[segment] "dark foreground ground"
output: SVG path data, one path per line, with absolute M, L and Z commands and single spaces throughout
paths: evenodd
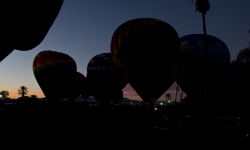
M 249 130 L 250 125 L 248 117 L 240 118 L 236 116 L 206 116 L 197 114 L 195 115 L 189 112 L 181 112 L 177 106 L 171 107 L 158 107 L 157 111 L 145 106 L 111 105 L 113 106 L 88 106 L 84 104 L 70 105 L 65 103 L 58 105 L 41 104 L 23 105 L 16 105 L 6 109 L 0 113 L 1 123 L 1 138 L 14 142 L 20 142 L 24 145 L 31 146 L 32 144 L 36 147 L 55 148 L 60 148 L 69 149 L 76 148 L 95 149 L 93 148 L 104 149 L 108 148 L 115 149 L 133 148 L 160 149 L 234 149 L 249 149 L 250 138 L 246 135 Z

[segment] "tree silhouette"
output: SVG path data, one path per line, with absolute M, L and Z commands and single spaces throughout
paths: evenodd
M 28 88 L 25 86 L 21 86 L 18 90 L 18 95 L 21 95 L 21 97 L 25 97 L 23 96 L 28 95 Z
M 30 95 L 30 98 L 33 99 L 38 99 L 36 95 Z
M 7 91 L 1 91 L 0 94 L 1 94 L 3 99 L 5 99 L 9 96 L 9 92 Z
M 196 10 L 194 11 L 197 11 L 201 13 L 202 14 L 203 28 L 204 35 L 205 49 L 205 68 L 207 68 L 207 59 L 208 61 L 207 57 L 208 57 L 207 38 L 206 25 L 205 16 L 206 12 L 210 10 L 210 4 L 208 0 L 196 0 L 195 7 L 196 5 Z M 207 75 L 205 72 L 205 87 L 204 100 L 206 101 L 207 94 L 206 91 L 207 92 L 206 88 L 207 82 L 206 84 L 207 80 Z M 193 3 L 193 0 L 192 1 Z

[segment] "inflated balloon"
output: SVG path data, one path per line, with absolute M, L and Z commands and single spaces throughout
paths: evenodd
M 111 104 L 111 94 L 113 94 L 114 89 L 109 89 L 104 87 L 104 85 L 101 85 L 97 86 L 90 86 L 89 90 L 87 91 L 89 95 L 90 96 L 94 97 L 98 102 L 105 104 Z
M 217 97 L 211 94 L 215 91 L 215 87 L 219 87 L 220 90 L 224 85 L 220 84 L 227 74 L 230 63 L 230 53 L 225 43 L 219 39 L 211 35 L 207 35 L 207 42 L 208 48 L 207 62 L 205 55 L 204 34 L 190 34 L 180 38 L 181 42 L 181 50 L 180 57 L 181 57 L 180 61 L 177 66 L 173 69 L 172 74 L 174 78 L 177 83 L 188 96 L 191 100 L 196 101 L 202 101 L 204 98 L 204 94 L 205 88 L 204 84 L 206 78 L 207 82 L 207 97 Z
M 114 104 L 118 104 L 122 102 L 123 98 L 123 91 L 121 90 L 118 90 L 114 91 L 114 92 L 110 94 L 110 98 L 111 100 Z
M 97 55 L 92 58 L 88 64 L 87 69 L 87 78 L 90 83 L 91 86 L 92 96 L 96 97 L 100 97 L 102 96 L 106 97 L 102 99 L 108 99 L 107 96 L 104 96 L 107 93 L 109 93 L 109 91 L 114 91 L 112 90 L 117 89 L 121 90 L 126 86 L 127 82 L 115 65 L 112 60 L 111 55 L 110 53 L 103 53 Z M 100 99 L 102 98 L 97 98 Z
M 111 51 L 112 57 L 114 61 L 117 66 L 122 72 L 124 76 L 129 83 L 145 102 L 152 102 L 157 100 L 174 82 L 170 72 L 178 61 L 179 57 L 180 46 L 180 42 L 179 37 L 175 29 L 169 24 L 159 20 L 151 18 L 141 18 L 139 19 L 129 20 L 118 27 L 115 31 L 112 38 L 111 45 Z
M 73 81 L 76 74 L 76 65 L 75 61 L 71 57 L 66 54 L 61 53 L 54 51 L 43 51 L 43 52 L 38 53 L 33 62 L 33 70 L 35 77 L 43 92 L 46 97 L 49 101 L 53 101 L 60 100 L 66 97 L 67 90 L 69 86 Z
M 2 28 L 1 33 L 2 39 L 1 37 L 2 43 L 0 53 L 0 62 L 7 56 L 15 49 L 24 51 L 32 49 L 41 43 L 51 27 L 59 12 L 63 3 L 63 0 L 53 0 L 33 1 L 13 0 L 8 1 L 1 1 L 1 6 L 6 9 L 0 9 L 3 10 L 1 18 L 1 26 Z
M 84 75 L 79 72 L 76 72 L 73 82 L 72 82 L 67 91 L 68 95 L 67 93 L 67 99 L 71 101 L 73 101 L 80 96 L 80 95 L 82 91 L 82 84 L 83 84 L 85 79 L 86 79 Z

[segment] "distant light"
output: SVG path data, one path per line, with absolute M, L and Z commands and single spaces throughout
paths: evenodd
M 250 133 L 246 133 L 246 136 L 249 137 L 250 137 Z
M 131 104 L 132 106 L 132 101 Z
M 160 105 L 163 105 L 163 103 L 160 103 Z
M 154 108 L 154 110 L 157 110 L 157 108 Z
M 170 103 L 170 100 L 167 101 Z
M 0 96 L 1 97 L 2 97 L 1 93 Z

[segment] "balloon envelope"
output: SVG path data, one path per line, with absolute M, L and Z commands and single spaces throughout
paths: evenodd
M 121 90 L 126 86 L 127 82 L 113 62 L 112 58 L 110 53 L 102 53 L 93 57 L 88 64 L 87 69 L 87 77 L 92 92 L 92 96 L 97 97 L 100 99 L 99 97 L 107 97 L 103 95 L 107 95 L 104 93 L 109 93 L 109 91 L 114 91 L 112 90 L 117 89 Z M 107 99 L 108 98 L 104 98 L 102 99 Z
M 207 61 L 205 55 L 204 34 L 190 34 L 180 38 L 181 42 L 181 46 L 180 61 L 173 70 L 172 74 L 174 78 L 177 83 L 188 96 L 192 100 L 198 101 L 202 101 L 204 97 L 205 85 L 205 77 L 207 81 L 207 97 L 217 97 L 212 94 L 216 87 L 223 88 L 221 87 L 225 86 L 220 84 L 224 79 L 229 71 L 230 59 L 230 53 L 225 43 L 219 39 L 211 35 L 207 35 L 208 50 Z
M 2 43 L 0 53 L 0 62 L 7 56 L 15 49 L 24 51 L 32 49 L 41 43 L 48 32 L 54 21 L 59 13 L 64 0 L 52 0 L 34 1 L 12 0 L 9 1 L 1 1 L 0 3 L 3 8 L 1 14 L 3 14 L 1 17 L 1 29 Z
M 73 81 L 74 78 L 76 73 L 76 64 L 74 60 L 69 56 L 65 54 L 54 51 L 44 51 L 37 54 L 38 55 L 34 58 L 33 65 L 33 69 L 34 75 L 44 94 L 48 100 L 52 101 L 57 100 L 61 100 L 61 99 L 66 97 L 66 91 L 68 87 Z
M 86 79 L 84 75 L 82 73 L 78 72 L 76 72 L 73 82 L 70 85 L 67 92 L 68 93 L 67 95 L 67 99 L 71 101 L 73 101 L 80 96 L 80 95 L 82 91 L 82 84 L 83 84 L 85 79 Z
M 113 60 L 124 76 L 129 83 L 143 100 L 148 102 L 157 100 L 174 82 L 170 72 L 176 64 L 179 58 L 180 44 L 179 36 L 174 28 L 169 24 L 159 20 L 151 18 L 141 18 L 139 19 L 129 20 L 118 27 L 115 31 L 112 37 L 111 44 L 111 52 Z
M 121 91 L 117 90 L 112 93 L 110 93 L 110 97 L 111 101 L 115 104 L 118 104 L 122 102 L 123 98 L 123 92 L 124 91 L 120 90 Z

